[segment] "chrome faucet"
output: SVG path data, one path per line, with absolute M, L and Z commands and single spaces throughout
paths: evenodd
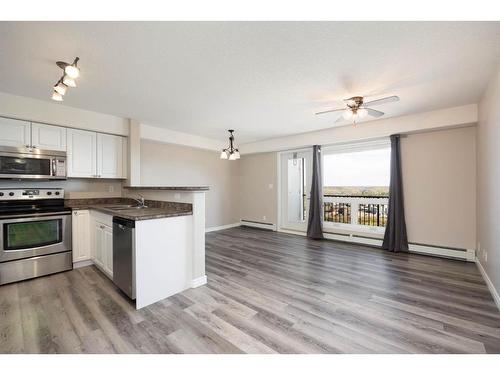
M 138 207 L 145 208 L 147 208 L 146 204 L 145 206 L 145 201 L 144 197 L 140 194 L 138 194 L 140 198 L 130 198 L 134 200 L 138 203 Z

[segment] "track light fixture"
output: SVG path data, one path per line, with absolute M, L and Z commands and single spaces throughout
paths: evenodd
M 238 149 L 234 147 L 234 136 L 233 134 L 234 130 L 227 130 L 230 134 L 229 141 L 229 147 L 225 149 L 222 150 L 220 155 L 220 159 L 224 159 L 235 160 L 240 159 L 240 154 Z
M 76 83 L 75 79 L 79 77 L 80 73 L 80 69 L 76 66 L 79 60 L 79 57 L 76 57 L 72 64 L 60 61 L 56 61 L 56 65 L 63 70 L 63 75 L 56 84 L 53 89 L 52 99 L 56 101 L 63 101 L 63 96 L 66 94 L 68 87 L 76 87 Z

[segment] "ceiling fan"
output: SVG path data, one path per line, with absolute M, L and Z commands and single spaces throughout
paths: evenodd
M 322 114 L 342 111 L 341 116 L 335 121 L 338 122 L 345 120 L 349 120 L 352 119 L 354 124 L 355 124 L 357 120 L 365 117 L 368 115 L 377 118 L 383 116 L 385 113 L 368 107 L 369 106 L 374 106 L 392 102 L 396 102 L 400 100 L 398 96 L 391 96 L 366 102 L 364 102 L 364 97 L 360 96 L 355 96 L 348 99 L 343 99 L 347 106 L 344 108 L 339 108 L 325 111 L 317 112 L 316 115 Z

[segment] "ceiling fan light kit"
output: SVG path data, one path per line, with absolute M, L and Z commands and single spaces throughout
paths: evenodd
M 368 107 L 369 106 L 374 106 L 392 102 L 396 102 L 400 100 L 398 96 L 391 96 L 366 102 L 364 102 L 364 97 L 360 96 L 355 96 L 344 100 L 346 103 L 346 108 L 339 108 L 325 111 L 317 112 L 316 115 L 335 112 L 342 112 L 336 122 L 347 120 L 352 120 L 354 125 L 360 119 L 364 118 L 369 115 L 376 118 L 383 116 L 385 113 Z
M 240 154 L 238 149 L 234 147 L 234 130 L 227 130 L 230 134 L 229 141 L 229 147 L 222 150 L 220 155 L 220 159 L 229 160 L 236 160 L 240 159 Z
M 53 89 L 52 99 L 56 101 L 64 101 L 63 96 L 66 94 L 68 87 L 76 87 L 76 83 L 75 79 L 79 77 L 80 73 L 80 69 L 76 66 L 79 60 L 79 57 L 76 57 L 72 64 L 60 61 L 56 61 L 56 65 L 63 70 L 63 75 L 55 85 Z

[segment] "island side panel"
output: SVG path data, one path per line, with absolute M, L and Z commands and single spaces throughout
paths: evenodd
M 191 285 L 192 289 L 207 283 L 207 278 L 205 272 L 205 229 L 206 191 L 179 191 L 161 190 L 161 187 L 156 190 L 151 188 L 142 190 L 137 188 L 135 189 L 124 189 L 125 196 L 137 198 L 139 193 L 147 199 L 153 200 L 177 202 L 187 203 L 191 203 L 193 207 L 193 229 L 192 233 L 193 249 L 193 264 Z
M 136 221 L 135 246 L 136 276 L 136 308 L 139 309 L 173 295 L 191 287 L 193 259 L 192 255 L 193 243 L 193 218 L 192 215 L 141 221 Z
M 194 248 L 193 261 L 193 271 L 191 285 L 192 289 L 207 283 L 207 278 L 205 272 L 205 192 L 196 192 L 192 194 L 193 216 L 193 239 L 194 243 L 193 250 Z

